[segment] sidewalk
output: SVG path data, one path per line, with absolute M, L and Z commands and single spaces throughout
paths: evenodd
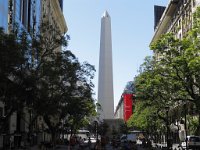
M 55 149 L 58 150 L 68 150 L 69 149 L 67 145 L 57 145 Z M 39 150 L 39 146 L 37 144 L 36 146 L 31 147 L 27 150 Z
M 58 150 L 78 150 L 78 147 L 73 147 L 75 148 L 71 149 L 66 145 L 57 145 L 55 149 Z M 121 150 L 119 146 L 119 148 L 112 148 L 112 146 L 111 145 L 107 145 L 105 149 L 106 150 Z M 33 146 L 35 147 L 31 147 L 30 149 L 27 150 L 39 150 L 38 146 Z M 148 149 L 138 146 L 137 150 L 148 150 Z M 84 148 L 84 150 L 89 150 L 89 148 Z

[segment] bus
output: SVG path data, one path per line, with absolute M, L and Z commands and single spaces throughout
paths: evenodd
M 83 139 L 88 139 L 90 136 L 90 132 L 87 130 L 81 129 L 83 130 L 78 130 L 76 134 L 74 134 L 78 137 L 81 137 Z
M 90 137 L 90 133 L 89 130 L 81 129 L 79 130 L 77 130 L 76 133 L 71 134 L 74 135 L 77 137 L 81 137 L 81 138 L 86 140 L 87 139 Z M 71 131 L 68 131 L 67 134 L 64 135 L 64 139 L 68 139 L 69 140 L 70 139 Z
M 138 139 L 142 139 L 145 138 L 145 131 L 135 130 L 130 131 L 128 132 L 136 135 Z
M 131 130 L 133 131 L 129 131 L 127 134 L 123 134 L 120 138 L 120 141 L 123 142 L 127 141 L 138 142 L 136 141 L 141 140 L 145 138 L 144 136 L 145 132 L 143 131 L 135 130 Z

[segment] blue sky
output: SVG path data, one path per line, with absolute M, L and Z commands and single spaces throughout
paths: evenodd
M 139 66 L 143 63 L 145 57 L 153 54 L 149 48 L 149 44 L 153 36 L 154 30 L 154 5 L 166 6 L 170 0 L 64 0 L 64 16 L 66 20 L 68 28 L 68 35 L 70 35 L 71 39 L 69 43 L 68 49 L 72 51 L 78 58 L 80 62 L 86 61 L 92 65 L 94 65 L 96 69 L 96 73 L 93 82 L 95 85 L 94 92 L 96 93 L 93 98 L 97 99 L 98 89 L 98 69 L 99 57 L 100 39 L 100 35 L 101 17 L 104 11 L 107 10 L 111 17 L 112 37 L 113 68 L 114 104 L 114 109 L 119 101 L 122 93 L 127 82 L 132 80 L 138 73 Z

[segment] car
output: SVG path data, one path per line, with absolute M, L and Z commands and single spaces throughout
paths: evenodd
M 130 133 L 126 135 L 125 134 L 120 137 L 120 141 L 123 142 L 121 143 L 129 141 L 137 143 L 136 142 L 137 138 L 136 134 L 132 133 Z
M 187 146 L 190 150 L 191 147 L 193 150 L 193 148 L 198 149 L 200 149 L 200 136 L 189 135 L 188 137 L 187 135 Z M 182 142 L 181 145 L 183 149 L 186 149 L 186 142 Z

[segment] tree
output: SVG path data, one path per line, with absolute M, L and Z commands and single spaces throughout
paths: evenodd
M 29 46 L 30 43 L 27 40 L 27 34 L 23 31 L 22 30 L 20 34 L 16 33 L 6 34 L 1 27 L 0 32 L 0 86 L 0 100 L 5 106 L 5 114 L 1 119 L 0 123 L 1 121 L 0 133 L 7 130 L 8 125 L 7 124 L 11 115 L 15 112 L 18 111 L 20 115 L 21 114 L 25 103 L 30 94 L 29 91 L 30 85 L 31 87 L 31 82 L 28 69 L 30 64 L 28 59 L 27 57 Z
M 75 55 L 68 50 L 59 51 L 60 47 L 67 47 L 68 36 L 59 33 L 53 26 L 46 24 L 42 24 L 38 33 L 34 34 L 31 38 L 28 32 L 22 31 L 18 31 L 16 28 L 16 32 L 12 34 L 6 34 L 1 30 L 0 34 L 1 62 L 0 66 L 1 76 L 1 82 L 0 89 L 1 95 L 0 100 L 5 104 L 8 114 L 3 118 L 1 118 L 1 131 L 5 131 L 4 128 L 7 124 L 9 118 L 13 112 L 17 112 L 22 119 L 25 120 L 26 110 L 28 110 L 32 117 L 25 121 L 29 123 L 29 136 L 33 131 L 33 125 L 37 118 L 40 116 L 48 127 L 49 132 L 52 134 L 52 140 L 55 141 L 57 135 L 62 126 L 63 120 L 69 122 L 72 120 L 73 125 L 80 126 L 88 116 L 95 115 L 95 105 L 92 97 L 93 93 L 93 87 L 92 78 L 93 80 L 95 70 L 93 66 L 85 62 L 81 64 L 78 60 Z M 54 34 L 47 34 L 50 32 Z
M 50 30 L 56 34 L 52 37 L 47 34 L 39 34 L 35 40 L 35 49 L 40 50 L 38 53 L 38 58 L 39 62 L 36 68 L 36 76 L 37 80 L 36 82 L 37 88 L 35 88 L 36 97 L 33 101 L 32 105 L 35 112 L 36 116 L 42 116 L 47 126 L 49 131 L 52 135 L 52 140 L 55 141 L 56 137 L 63 125 L 63 121 L 68 121 L 67 125 L 71 123 L 71 127 L 76 128 L 83 124 L 85 119 L 90 116 L 95 114 L 95 109 L 94 102 L 92 96 L 93 84 L 91 80 L 93 79 L 94 73 L 95 70 L 93 66 L 85 62 L 82 64 L 80 63 L 74 54 L 67 50 L 61 51 L 55 51 L 58 47 L 62 46 L 66 46 L 67 42 L 63 36 L 54 28 L 51 26 L 49 27 L 43 26 L 49 30 L 41 32 L 45 33 Z M 45 41 L 45 45 L 43 44 Z
M 199 72 L 197 63 L 195 63 L 195 68 L 191 63 L 198 58 L 198 49 L 195 48 L 199 46 L 193 42 L 197 40 L 194 36 L 194 32 L 192 29 L 192 34 L 188 34 L 188 36 L 181 40 L 179 39 L 175 39 L 173 34 L 169 33 L 162 36 L 159 40 L 154 43 L 151 47 L 155 52 L 156 56 L 160 57 L 147 58 L 142 66 L 140 73 L 135 79 L 136 93 L 136 98 L 141 101 L 144 101 L 149 106 L 153 106 L 157 113 L 160 119 L 161 119 L 165 122 L 167 121 L 165 115 L 165 107 L 167 106 L 175 109 L 170 106 L 178 105 L 178 104 L 191 102 L 195 104 L 198 109 L 199 105 L 199 92 L 197 92 L 199 88 L 198 82 L 197 82 L 199 78 L 198 74 Z M 182 116 L 177 116 L 177 119 Z
M 164 35 L 154 43 L 151 45 L 151 49 L 155 52 L 156 56 L 151 59 L 146 60 L 142 67 L 140 74 L 136 78 L 135 84 L 136 86 L 136 98 L 139 100 L 144 101 L 155 108 L 160 116 L 164 121 L 164 110 L 165 106 L 173 108 L 172 106 L 177 106 L 181 107 L 180 103 L 181 104 L 187 104 L 188 108 L 192 103 L 196 106 L 192 108 L 198 112 L 198 116 L 200 116 L 200 94 L 199 90 L 200 88 L 200 78 L 199 74 L 200 69 L 199 52 L 200 44 L 199 46 L 200 41 L 199 37 L 200 27 L 199 21 L 200 17 L 200 9 L 199 7 L 194 15 L 194 23 L 193 27 L 183 39 L 176 39 L 172 33 L 168 33 Z M 200 125 L 200 119 L 198 119 L 199 123 Z M 199 124 L 197 128 L 200 128 Z
M 169 34 L 165 35 L 162 39 L 157 41 L 151 48 L 156 50 L 155 51 L 163 56 L 159 62 L 160 62 L 159 66 L 157 67 L 163 68 L 163 73 L 165 76 L 167 80 L 170 85 L 168 85 L 170 91 L 170 99 L 177 103 L 194 103 L 196 107 L 196 111 L 198 111 L 199 116 L 200 114 L 199 110 L 200 106 L 200 93 L 198 92 L 200 87 L 199 80 L 199 61 L 198 63 L 199 55 L 199 39 L 197 35 L 199 34 L 197 29 L 194 24 L 194 27 L 186 37 L 181 40 L 177 39 L 174 39 L 173 35 Z M 167 49 L 163 52 L 163 46 Z M 196 13 L 200 13 L 198 9 Z
M 136 93 L 136 104 L 133 115 L 132 116 L 128 121 L 128 126 L 133 127 L 140 128 L 138 129 L 149 131 L 154 127 L 160 128 L 163 121 L 166 122 L 165 115 L 165 107 L 168 106 L 173 105 L 173 101 L 171 101 L 170 94 L 169 85 L 168 81 L 165 76 L 163 76 L 162 68 L 158 68 L 154 57 L 146 57 L 144 62 L 140 67 L 140 75 L 136 76 L 134 81 L 135 85 Z M 156 117 L 158 119 L 158 115 L 162 121 L 158 121 L 154 123 L 152 123 L 152 119 Z M 156 116 L 153 114 L 157 114 Z

